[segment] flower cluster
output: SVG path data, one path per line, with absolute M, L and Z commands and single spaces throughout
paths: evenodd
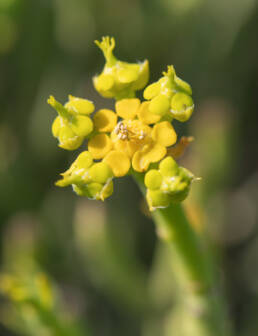
M 167 207 L 172 202 L 176 203 L 184 200 L 188 194 L 190 188 L 190 184 L 194 177 L 192 173 L 185 168 L 179 167 L 174 159 L 170 155 L 160 162 L 158 169 L 151 169 L 146 173 L 144 181 L 147 188 L 147 192 L 146 196 L 147 200 L 150 210 L 154 210 L 158 207 Z
M 49 98 L 48 103 L 57 111 L 58 115 L 53 124 L 52 131 L 54 137 L 58 138 L 60 147 L 69 150 L 77 149 L 87 138 L 87 150 L 82 152 L 68 170 L 62 174 L 62 179 L 55 183 L 61 187 L 72 185 L 74 191 L 81 196 L 86 196 L 91 199 L 103 200 L 111 195 L 113 191 L 113 178 L 136 173 L 145 174 L 145 184 L 147 188 L 147 199 L 150 210 L 167 206 L 172 202 L 182 201 L 188 194 L 193 176 L 189 171 L 177 165 L 170 153 L 178 152 L 178 148 L 182 149 L 182 142 L 176 145 L 177 135 L 172 124 L 173 118 L 183 122 L 189 119 L 193 111 L 194 105 L 191 96 L 192 92 L 189 84 L 177 77 L 173 66 L 169 66 L 167 71 L 160 80 L 146 87 L 144 91 L 145 102 L 135 97 L 135 93 L 146 86 L 149 76 L 149 70 L 148 61 L 134 64 L 120 61 L 112 54 L 116 43 L 113 38 L 104 37 L 101 42 L 95 41 L 105 55 L 106 63 L 101 74 L 93 78 L 94 87 L 102 96 L 116 99 L 114 111 L 109 109 L 100 109 L 90 118 L 94 110 L 94 105 L 90 100 L 69 96 L 69 100 L 64 106 L 56 101 L 54 97 Z

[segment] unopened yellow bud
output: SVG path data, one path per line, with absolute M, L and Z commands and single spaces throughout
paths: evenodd
M 161 88 L 161 84 L 158 82 L 157 82 L 150 84 L 144 91 L 144 97 L 147 101 L 148 100 L 152 99 L 160 94 Z
M 120 61 L 114 56 L 113 51 L 115 47 L 115 42 L 114 38 L 107 37 L 103 37 L 101 42 L 95 40 L 95 42 L 102 51 L 106 60 L 104 68 L 101 74 L 93 78 L 93 81 L 95 88 L 102 96 L 110 98 L 116 98 L 117 100 L 125 98 L 131 98 L 135 96 L 135 91 L 142 89 L 147 83 L 149 76 L 149 70 L 148 61 L 141 63 L 129 63 Z
M 187 121 L 190 117 L 193 111 L 194 107 L 193 101 L 191 97 L 192 91 L 190 85 L 178 77 L 176 76 L 174 66 L 168 66 L 167 72 L 163 72 L 163 77 L 156 82 L 148 86 L 144 91 L 144 98 L 150 101 L 149 110 L 151 113 L 161 115 L 163 120 L 167 120 L 171 121 L 172 117 L 182 122 Z
M 189 192 L 191 183 L 194 177 L 192 173 L 186 169 L 178 166 L 175 160 L 171 157 L 167 157 L 161 161 L 159 166 L 159 170 L 153 169 L 146 173 L 144 181 L 147 188 L 147 201 L 151 211 L 155 210 L 157 208 L 167 207 L 171 203 L 180 202 L 184 200 L 187 196 Z
M 110 167 L 104 162 L 100 162 L 93 164 L 89 170 L 89 174 L 91 178 L 94 182 L 102 183 L 103 184 L 107 182 L 107 180 L 113 177 L 112 171 Z
M 117 71 L 117 76 L 118 80 L 122 83 L 130 83 L 137 80 L 138 76 L 139 69 L 139 65 L 126 63 L 123 62 L 123 67 Z
M 112 98 L 114 94 L 112 88 L 113 88 L 115 84 L 115 80 L 113 76 L 108 74 L 102 74 L 98 76 L 94 76 L 93 81 L 95 88 L 103 97 L 108 98 Z
M 103 187 L 103 185 L 101 183 L 93 182 L 94 183 L 90 183 L 87 185 L 88 197 L 92 199 L 99 199 L 99 196 Z
M 191 116 L 194 109 L 194 106 L 192 98 L 188 95 L 182 92 L 177 92 L 173 97 L 171 101 L 171 112 L 174 118 L 182 122 L 187 121 Z
M 85 137 L 89 135 L 93 130 L 93 124 L 90 118 L 83 114 L 87 114 L 92 113 L 94 109 L 94 105 L 90 101 L 83 99 L 69 96 L 69 102 L 64 106 L 60 103 L 51 95 L 47 102 L 57 111 L 59 115 L 54 121 L 52 127 L 52 132 L 54 136 L 59 139 L 59 146 L 65 149 L 72 150 L 77 149 L 82 143 Z
M 63 187 L 74 184 L 84 184 L 90 182 L 90 176 L 89 178 L 88 168 L 92 165 L 93 161 L 92 155 L 87 151 L 83 151 L 72 164 L 70 168 L 68 170 L 61 174 L 63 177 L 63 179 L 56 182 L 57 187 L 58 186 Z
M 87 115 L 91 114 L 94 110 L 95 109 L 94 104 L 90 101 L 89 100 L 76 97 L 69 95 L 69 102 L 66 103 L 64 107 L 70 112 L 74 114 L 74 113 L 77 114 Z
M 74 150 L 81 146 L 82 143 L 84 138 L 79 136 L 74 133 L 72 129 L 67 126 L 64 126 L 60 128 L 58 135 L 59 143 L 59 147 L 69 150 Z
M 150 112 L 156 114 L 163 116 L 169 111 L 170 105 L 170 100 L 165 95 L 161 94 L 159 94 L 159 95 L 152 99 L 150 103 L 149 108 Z
M 171 157 L 167 157 L 161 161 L 159 167 L 159 169 L 162 175 L 165 176 L 173 176 L 177 174 L 178 172 L 178 166 L 175 160 Z
M 162 180 L 163 178 L 161 174 L 158 170 L 152 169 L 147 172 L 145 176 L 144 182 L 147 188 L 152 189 L 152 190 L 159 189 L 162 183 Z
M 92 164 L 93 163 L 93 159 L 91 153 L 87 151 L 83 151 L 85 152 L 80 153 L 73 165 L 78 169 L 85 169 L 89 168 Z
M 76 135 L 83 137 L 85 137 L 89 135 L 93 130 L 93 123 L 91 119 L 89 117 L 81 115 L 80 115 L 72 117 L 69 123 L 69 125 Z

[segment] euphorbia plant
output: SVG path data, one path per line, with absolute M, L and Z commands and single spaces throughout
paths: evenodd
M 149 75 L 148 61 L 132 64 L 118 60 L 113 53 L 115 42 L 113 38 L 106 37 L 96 43 L 103 52 L 106 62 L 101 74 L 93 78 L 94 87 L 103 97 L 115 99 L 114 110 L 104 108 L 93 113 L 95 108 L 93 103 L 87 99 L 70 96 L 68 101 L 64 106 L 51 96 L 47 102 L 59 113 L 52 126 L 52 134 L 58 139 L 60 147 L 69 150 L 74 150 L 80 147 L 86 139 L 87 149 L 82 151 L 67 171 L 61 174 L 63 178 L 56 182 L 57 186 L 63 187 L 71 185 L 74 191 L 80 196 L 84 196 L 94 200 L 104 200 L 113 194 L 113 179 L 129 175 L 133 176 L 144 195 L 157 227 L 162 229 L 163 234 L 159 237 L 170 244 L 175 266 L 175 274 L 179 273 L 186 304 L 184 308 L 188 321 L 191 326 L 191 335 L 214 335 L 218 336 L 229 335 L 222 299 L 214 290 L 217 286 L 217 280 L 212 261 L 201 237 L 198 236 L 189 224 L 180 203 L 187 197 L 195 177 L 188 169 L 179 166 L 176 160 L 188 142 L 185 138 L 177 143 L 177 135 L 172 121 L 186 122 L 192 115 L 194 108 L 191 86 L 177 76 L 174 67 L 170 65 L 159 80 L 147 86 Z M 144 102 L 136 97 L 136 92 L 143 89 Z M 175 335 L 180 335 L 175 330 Z

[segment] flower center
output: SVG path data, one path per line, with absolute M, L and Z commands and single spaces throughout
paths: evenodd
M 133 127 L 132 122 L 131 124 L 129 120 L 126 124 L 121 121 L 116 125 L 114 131 L 117 135 L 117 137 L 121 140 L 125 140 L 129 141 L 134 140 L 143 140 L 146 136 L 147 135 L 143 130 L 139 128 Z

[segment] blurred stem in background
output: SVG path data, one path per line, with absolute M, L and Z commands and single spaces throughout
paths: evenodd
M 175 319 L 177 314 L 181 315 L 180 318 L 181 324 L 175 324 L 177 330 L 173 330 L 173 336 L 190 335 L 195 336 L 227 336 L 231 335 L 231 330 L 227 315 L 224 299 L 218 284 L 218 275 L 215 269 L 215 264 L 209 249 L 202 240 L 201 236 L 197 235 L 191 226 L 180 204 L 171 204 L 169 207 L 153 211 L 152 216 L 154 220 L 159 238 L 170 245 L 171 256 L 175 277 L 178 283 L 178 301 L 177 306 L 174 311 Z M 145 188 L 142 174 L 134 174 L 134 177 L 138 184 L 143 194 L 145 195 Z

